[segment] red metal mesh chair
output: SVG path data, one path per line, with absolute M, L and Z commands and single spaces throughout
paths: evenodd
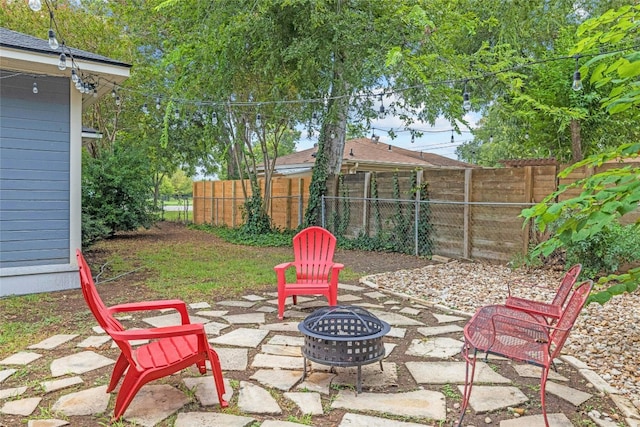
M 124 304 L 108 307 L 103 302 L 98 293 L 89 268 L 80 250 L 76 251 L 79 268 L 80 278 L 83 295 L 91 311 L 101 327 L 110 335 L 121 351 L 112 373 L 107 392 L 113 391 L 124 373 L 124 379 L 117 395 L 114 411 L 114 421 L 121 417 L 141 387 L 150 381 L 173 374 L 195 364 L 202 375 L 207 371 L 205 360 L 210 361 L 221 408 L 229 405 L 223 398 L 225 390 L 218 354 L 209 346 L 203 324 L 190 324 L 185 302 L 178 300 L 152 301 Z M 180 313 L 182 325 L 177 326 L 145 329 L 127 330 L 113 317 L 114 313 L 123 312 L 157 310 L 166 308 L 174 308 Z M 131 347 L 130 340 L 153 340 L 148 344 L 140 346 L 135 349 Z
M 465 385 L 460 419 L 458 425 L 460 426 L 469 402 L 475 371 L 475 362 L 478 351 L 494 354 L 511 359 L 536 365 L 542 368 L 540 393 L 542 408 L 546 426 L 548 426 L 545 397 L 545 391 L 548 374 L 554 360 L 559 354 L 586 300 L 593 285 L 591 281 L 585 281 L 575 290 L 556 324 L 548 325 L 543 317 L 534 314 L 500 305 L 491 305 L 480 308 L 464 327 L 465 342 L 462 353 L 466 361 Z
M 297 295 L 323 295 L 327 298 L 329 306 L 335 306 L 337 302 L 338 278 L 339 272 L 344 268 L 343 264 L 333 262 L 333 258 L 337 239 L 327 230 L 321 227 L 313 226 L 302 230 L 293 239 L 294 261 L 280 264 L 274 267 L 276 273 L 278 286 L 278 317 L 281 321 L 284 316 L 284 309 L 286 298 L 292 295 L 294 304 L 297 304 Z M 286 283 L 286 270 L 293 266 L 296 271 L 296 282 Z
M 581 264 L 576 264 L 569 269 L 564 276 L 552 303 L 541 302 L 512 296 L 509 288 L 509 295 L 506 300 L 505 305 L 508 307 L 523 310 L 535 314 L 542 315 L 551 323 L 558 320 L 562 312 L 562 308 L 572 289 L 577 280 L 581 270 Z

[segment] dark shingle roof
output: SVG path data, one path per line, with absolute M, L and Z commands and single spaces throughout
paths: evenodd
M 0 27 L 0 46 L 21 50 L 29 51 L 33 52 L 58 56 L 61 52 L 60 48 L 54 51 L 49 46 L 48 41 L 4 28 Z M 131 67 L 131 65 L 123 62 L 90 52 L 73 48 L 67 46 L 74 58 L 124 67 Z

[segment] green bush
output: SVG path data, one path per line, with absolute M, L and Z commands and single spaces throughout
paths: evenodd
M 83 245 L 88 245 L 100 239 L 112 235 L 118 231 L 128 231 L 151 226 L 155 219 L 152 206 L 152 183 L 147 160 L 138 152 L 130 148 L 116 144 L 112 150 L 103 152 L 98 158 L 92 158 L 86 152 L 83 157 L 82 188 L 82 237 Z
M 580 262 L 583 266 L 583 275 L 590 278 L 615 273 L 625 263 L 640 260 L 640 230 L 632 225 L 623 226 L 618 223 L 612 223 L 609 227 L 603 228 L 602 232 L 596 234 L 585 240 L 570 243 L 566 247 L 566 261 L 569 266 Z

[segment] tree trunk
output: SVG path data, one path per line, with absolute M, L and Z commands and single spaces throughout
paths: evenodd
M 581 144 L 581 127 L 580 122 L 576 119 L 572 119 L 570 123 L 571 137 L 572 162 L 575 163 L 579 161 L 583 160 L 583 156 Z

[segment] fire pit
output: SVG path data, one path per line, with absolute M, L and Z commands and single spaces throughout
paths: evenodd
M 323 365 L 348 367 L 357 365 L 357 392 L 361 393 L 361 366 L 379 361 L 382 370 L 382 360 L 385 355 L 385 349 L 381 338 L 391 330 L 389 324 L 379 319 L 374 315 L 362 308 L 354 306 L 334 306 L 317 310 L 300 322 L 298 328 L 305 337 L 304 345 L 302 351 L 304 358 L 304 368 L 303 379 L 307 377 L 307 359 Z

